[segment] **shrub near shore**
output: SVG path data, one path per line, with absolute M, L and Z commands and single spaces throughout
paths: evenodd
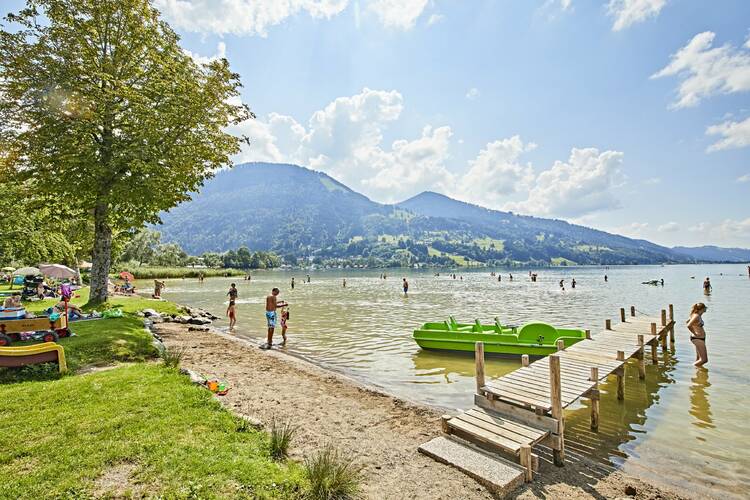
M 120 266 L 117 273 L 111 275 L 112 278 L 119 278 L 118 274 L 122 271 L 128 271 L 137 279 L 158 279 L 181 278 L 197 278 L 202 274 L 205 278 L 212 277 L 245 276 L 249 271 L 239 269 L 207 268 L 177 267 L 160 267 Z

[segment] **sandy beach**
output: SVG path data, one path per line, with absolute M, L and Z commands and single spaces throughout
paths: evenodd
M 291 446 L 291 458 L 297 460 L 329 442 L 355 457 L 364 468 L 365 482 L 362 493 L 368 498 L 409 498 L 454 499 L 493 498 L 492 494 L 479 484 L 456 469 L 436 462 L 417 452 L 417 446 L 440 434 L 440 410 L 407 402 L 361 384 L 343 375 L 323 369 L 308 362 L 278 351 L 262 351 L 246 340 L 215 331 L 204 332 L 188 331 L 185 325 L 165 323 L 153 326 L 167 346 L 185 350 L 182 366 L 208 376 L 225 380 L 231 389 L 227 395 L 217 399 L 230 410 L 259 420 L 266 425 L 274 418 L 287 420 L 298 428 Z M 516 498 L 684 498 L 678 494 L 647 483 L 582 457 L 570 454 L 565 468 L 557 468 L 548 462 L 546 450 L 540 449 L 540 472 L 532 483 L 515 491 Z

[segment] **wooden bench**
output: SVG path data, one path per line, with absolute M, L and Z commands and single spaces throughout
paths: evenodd
M 0 347 L 0 367 L 21 367 L 29 365 L 50 362 L 57 362 L 60 373 L 66 372 L 67 368 L 64 351 L 61 345 L 51 342 L 45 342 L 45 343 L 14 347 Z

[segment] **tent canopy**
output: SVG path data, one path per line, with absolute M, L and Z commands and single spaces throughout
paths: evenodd
M 28 267 L 23 267 L 15 270 L 12 274 L 15 275 L 25 276 L 28 275 L 37 275 L 41 274 L 39 269 L 35 267 L 27 266 Z

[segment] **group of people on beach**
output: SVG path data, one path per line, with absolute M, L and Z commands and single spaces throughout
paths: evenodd
M 271 292 L 266 298 L 266 303 L 265 314 L 267 325 L 267 336 L 266 343 L 260 345 L 261 349 L 270 349 L 273 344 L 273 334 L 274 336 L 277 320 L 277 309 L 281 309 L 281 313 L 279 318 L 282 330 L 282 341 L 281 345 L 285 345 L 287 341 L 287 337 L 288 321 L 290 317 L 288 302 L 278 300 L 278 296 L 280 292 L 279 288 L 274 287 Z M 229 319 L 229 328 L 231 332 L 236 324 L 236 304 L 239 294 L 236 284 L 232 283 L 229 290 L 226 294 L 229 298 L 226 314 Z M 294 279 L 292 277 L 292 284 Z

